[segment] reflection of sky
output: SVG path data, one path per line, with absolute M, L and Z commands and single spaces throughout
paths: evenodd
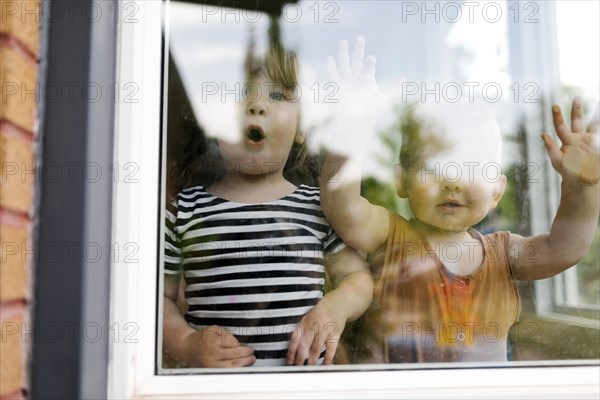
M 383 92 L 398 92 L 403 79 L 431 89 L 437 80 L 443 84 L 454 83 L 466 97 L 470 89 L 463 82 L 480 83 L 472 92 L 481 99 L 483 84 L 492 83 L 502 88 L 502 98 L 496 103 L 487 103 L 498 117 L 502 132 L 512 133 L 511 108 L 509 58 L 507 28 L 515 17 L 514 11 L 508 10 L 504 1 L 491 2 L 500 8 L 500 15 L 494 23 L 495 9 L 488 9 L 485 17 L 482 9 L 485 2 L 476 2 L 480 6 L 473 9 L 471 22 L 465 7 L 459 17 L 455 5 L 462 2 L 368 1 L 317 2 L 301 0 L 298 5 L 289 5 L 284 9 L 281 27 L 283 42 L 289 47 L 296 49 L 313 70 L 317 81 L 326 82 L 325 57 L 336 54 L 340 39 L 352 40 L 359 35 L 366 37 L 367 53 L 377 57 L 377 81 Z M 241 77 L 242 65 L 249 32 L 254 31 L 259 44 L 264 47 L 269 19 L 264 15 L 241 11 L 217 12 L 215 8 L 172 2 L 170 20 L 172 50 L 200 122 L 209 134 L 235 138 L 235 105 L 229 100 L 235 98 L 236 82 L 243 84 Z M 557 4 L 558 37 L 560 60 L 559 67 L 565 82 L 592 88 L 592 95 L 597 96 L 599 62 L 598 1 L 571 2 Z M 206 83 L 216 83 L 221 93 L 206 97 Z M 527 10 L 522 9 L 519 18 L 523 19 Z M 418 100 L 420 92 L 407 100 Z M 584 53 L 577 44 L 587 45 Z M 536 2 L 543 8 L 547 2 Z
M 595 96 L 598 96 L 598 89 L 600 78 L 600 2 L 594 1 L 567 1 L 563 0 L 556 3 L 557 15 L 557 26 L 559 53 L 559 62 L 562 81 L 568 84 L 586 88 L 595 88 Z
M 290 5 L 285 8 L 282 19 L 282 33 L 284 42 L 292 48 L 297 49 L 319 74 L 324 75 L 324 61 L 327 56 L 336 52 L 339 41 L 362 35 L 367 38 L 367 52 L 376 56 L 378 60 L 377 72 L 380 85 L 385 88 L 385 82 L 396 82 L 402 76 L 418 81 L 426 80 L 461 81 L 465 78 L 498 81 L 500 70 L 506 69 L 505 21 L 501 20 L 497 23 L 487 23 L 479 16 L 471 24 L 466 16 L 454 24 L 444 20 L 454 18 L 450 11 L 444 12 L 440 7 L 440 22 L 435 24 L 435 16 L 425 15 L 426 23 L 421 22 L 421 14 L 411 15 L 410 8 L 401 1 L 301 2 L 297 5 Z M 218 72 L 223 76 L 230 76 L 236 67 L 233 61 L 241 59 L 250 29 L 255 29 L 259 38 L 264 37 L 268 23 L 267 17 L 250 13 L 226 14 L 213 14 L 213 8 L 172 2 L 171 7 L 171 24 L 172 46 L 177 57 L 189 68 L 203 67 L 202 74 L 211 76 Z M 190 73 L 185 74 L 191 80 L 195 80 Z

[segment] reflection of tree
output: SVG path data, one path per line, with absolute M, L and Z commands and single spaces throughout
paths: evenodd
M 588 254 L 581 260 L 577 267 L 577 272 L 578 280 L 581 284 L 579 301 L 585 304 L 600 305 L 600 229 L 597 229 L 596 233 Z
M 398 197 L 393 187 L 380 181 L 373 177 L 366 177 L 361 182 L 361 195 L 367 199 L 373 204 L 379 205 L 387 209 L 398 211 Z
M 384 152 L 379 153 L 375 156 L 378 163 L 383 169 L 392 170 L 394 164 L 399 163 L 399 156 L 402 140 L 402 130 L 403 116 L 406 110 L 402 107 L 397 107 L 395 111 L 396 115 L 392 124 L 388 127 L 378 132 L 377 136 L 384 148 Z M 388 182 L 383 182 L 374 177 L 364 177 L 361 183 L 361 195 L 372 203 L 402 214 L 402 204 L 397 195 L 395 188 Z

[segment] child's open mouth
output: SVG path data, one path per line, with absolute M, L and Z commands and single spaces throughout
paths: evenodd
M 247 139 L 254 143 L 258 143 L 262 141 L 265 137 L 263 132 L 261 128 L 259 127 L 250 127 L 247 132 L 246 135 Z

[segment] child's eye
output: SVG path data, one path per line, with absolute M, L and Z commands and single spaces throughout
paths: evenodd
M 283 93 L 279 92 L 273 92 L 271 93 L 270 94 L 270 98 L 275 101 L 285 101 L 287 100 L 287 96 Z
M 252 93 L 251 92 L 249 89 L 245 88 L 242 91 L 242 95 L 244 99 L 248 99 L 251 98 Z

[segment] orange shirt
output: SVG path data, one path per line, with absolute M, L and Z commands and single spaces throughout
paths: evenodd
M 484 262 L 473 274 L 466 276 L 455 275 L 444 266 L 426 240 L 418 234 L 409 221 L 394 213 L 390 213 L 390 227 L 382 271 L 375 271 L 376 279 L 374 302 L 366 321 L 371 330 L 380 332 L 374 335 L 375 343 L 371 342 L 372 362 L 442 362 L 465 361 L 501 361 L 507 359 L 507 337 L 510 327 L 519 319 L 520 302 L 516 282 L 508 261 L 509 232 L 499 232 L 483 236 L 473 229 L 468 232 L 483 243 L 484 251 Z M 437 249 L 441 251 L 448 251 L 453 249 Z

